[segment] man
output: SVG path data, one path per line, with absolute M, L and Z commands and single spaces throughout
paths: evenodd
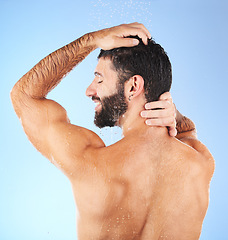
M 142 24 L 131 23 L 87 34 L 47 56 L 35 66 L 16 83 L 11 93 L 11 98 L 16 112 L 22 123 L 24 129 L 30 140 L 39 151 L 64 172 L 71 182 L 76 203 L 79 211 L 78 228 L 78 238 L 83 240 L 90 239 L 138 239 L 142 240 L 157 239 L 198 239 L 200 235 L 202 224 L 208 205 L 208 190 L 214 167 L 213 159 L 207 148 L 197 140 L 193 122 L 182 115 L 177 111 L 177 138 L 171 137 L 176 135 L 175 124 L 173 120 L 173 106 L 168 92 L 171 84 L 171 66 L 164 50 L 150 39 L 150 33 Z M 56 86 L 66 74 L 70 71 L 92 51 L 99 46 L 102 50 L 99 56 L 99 61 L 95 71 L 95 78 L 85 93 L 96 103 L 95 124 L 100 127 L 118 125 L 123 129 L 124 138 L 111 146 L 106 147 L 101 138 L 91 131 L 71 124 L 63 107 L 51 100 L 45 99 L 48 92 Z M 170 137 L 165 126 L 169 127 Z M 147 111 L 143 111 L 145 102 Z M 128 36 L 139 36 L 134 38 Z

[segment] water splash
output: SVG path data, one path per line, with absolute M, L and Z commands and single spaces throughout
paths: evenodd
M 149 26 L 151 25 L 152 17 L 152 12 L 151 10 L 152 6 L 152 2 L 157 0 L 142 1 L 124 0 L 126 1 L 99 0 L 95 1 L 91 1 L 91 5 L 93 6 L 93 10 L 90 13 L 91 24 L 89 25 L 95 28 L 109 27 L 123 23 L 137 22 L 141 22 Z
M 123 136 L 122 137 L 122 132 L 120 128 L 119 127 L 115 127 L 109 128 L 111 127 L 107 127 L 103 128 L 99 130 L 99 134 L 105 143 L 107 147 L 108 146 L 120 140 Z

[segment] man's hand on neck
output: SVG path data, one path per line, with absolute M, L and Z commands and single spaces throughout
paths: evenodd
M 171 95 L 168 91 L 160 96 L 159 101 L 152 102 L 148 103 L 145 104 L 145 109 L 140 113 L 141 117 L 146 118 L 145 122 L 148 126 L 161 127 L 167 127 L 169 131 L 169 135 L 173 137 L 177 136 L 176 123 L 176 109 L 174 104 L 173 103 Z

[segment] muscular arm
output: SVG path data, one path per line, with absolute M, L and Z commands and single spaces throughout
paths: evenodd
M 80 155 L 91 143 L 92 137 L 96 138 L 94 133 L 94 135 L 86 130 L 70 124 L 65 109 L 53 100 L 46 99 L 47 94 L 61 81 L 66 74 L 70 71 L 90 53 L 96 46 L 92 34 L 86 34 L 75 41 L 63 47 L 47 56 L 36 65 L 17 82 L 11 92 L 11 98 L 16 113 L 20 119 L 25 132 L 32 143 L 38 150 L 58 167 L 62 169 L 66 175 L 72 170 L 72 156 L 73 154 L 71 142 L 77 143 L 75 146 L 75 151 Z M 69 132 L 73 133 L 73 136 L 67 136 Z
M 80 38 L 52 53 L 46 57 L 37 64 L 16 83 L 11 92 L 11 98 L 15 111 L 18 116 L 29 139 L 38 150 L 64 172 L 69 177 L 80 171 L 85 163 L 84 158 L 86 152 L 88 148 L 97 148 L 104 147 L 103 141 L 94 133 L 81 127 L 70 124 L 68 117 L 64 108 L 54 101 L 46 99 L 48 92 L 52 90 L 63 78 L 70 71 L 79 63 L 92 51 L 98 47 L 105 49 L 109 49 L 122 46 L 129 47 L 139 44 L 132 39 L 126 38 L 124 36 L 135 35 L 139 35 L 146 43 L 149 34 L 143 25 L 134 22 L 133 24 L 123 25 L 86 34 Z

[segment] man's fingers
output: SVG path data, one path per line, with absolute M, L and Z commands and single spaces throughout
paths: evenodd
M 114 27 L 97 31 L 96 33 L 98 37 L 95 38 L 97 47 L 99 47 L 102 49 L 107 50 L 120 47 L 132 47 L 138 45 L 139 41 L 133 38 L 127 38 L 130 36 L 139 36 L 142 40 L 145 45 L 149 44 L 148 43 L 148 40 L 151 36 L 149 32 L 145 27 L 143 24 L 137 23 L 133 23 L 131 24 L 124 24 Z
M 159 108 L 165 109 L 163 108 L 169 108 L 171 105 L 169 101 L 156 101 L 154 102 L 146 103 L 145 105 L 145 109 L 149 109 L 147 110 Z
M 173 109 L 165 109 L 167 110 L 161 109 L 163 110 L 151 110 L 143 111 L 141 112 L 141 116 L 145 118 L 160 118 L 165 117 L 174 116 L 174 114 L 172 110 Z
M 162 94 L 159 98 L 159 100 L 172 100 L 172 98 L 170 92 L 166 92 Z
M 147 36 L 147 38 L 151 38 L 151 35 L 149 31 L 143 24 L 136 22 L 132 23 L 129 25 L 132 26 L 143 29 L 143 30 Z
M 146 119 L 145 123 L 149 126 L 168 127 L 169 133 L 170 136 L 174 137 L 177 135 L 176 124 L 176 111 L 175 106 L 173 103 L 171 95 L 168 91 L 160 96 L 159 101 L 153 102 L 152 102 L 145 104 L 145 110 L 141 112 L 141 116 L 145 118 L 147 118 Z
M 148 39 L 152 38 L 151 37 L 151 35 L 147 28 L 142 24 L 140 23 L 134 23 L 129 25 L 132 27 L 133 27 L 136 32 L 131 35 L 138 35 L 142 40 L 145 45 L 149 44 L 148 43 Z
M 140 27 L 141 28 L 137 27 L 128 27 L 128 29 L 126 29 L 126 32 L 124 37 L 131 36 L 129 35 L 133 36 L 137 36 L 142 39 L 143 42 L 146 46 L 148 43 L 148 38 L 147 33 L 144 29 Z
M 175 125 L 174 120 L 172 117 L 167 117 L 169 118 L 162 118 L 164 119 L 160 118 L 161 119 L 156 118 L 152 119 L 148 119 L 145 121 L 147 125 L 152 126 L 171 126 L 171 127 Z
M 177 131 L 176 128 L 171 127 L 167 130 L 169 130 L 169 134 L 171 137 L 175 137 L 177 135 Z
M 135 46 L 139 44 L 139 40 L 134 38 L 123 38 L 117 37 L 115 41 L 116 41 L 115 45 L 117 48 L 120 47 L 131 47 Z

